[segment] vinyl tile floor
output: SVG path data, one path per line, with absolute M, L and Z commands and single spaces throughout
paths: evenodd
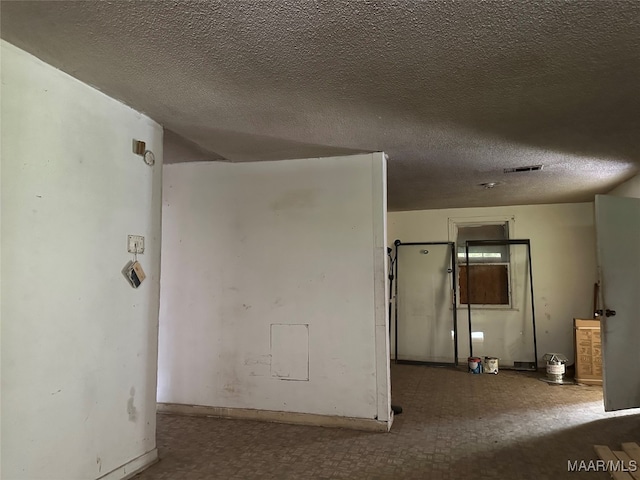
M 403 407 L 404 412 L 396 417 L 390 433 L 371 433 L 341 429 L 174 415 L 158 415 L 157 439 L 160 461 L 134 478 L 138 480 L 272 479 L 433 479 L 437 480 L 484 479 L 609 479 L 608 472 L 569 471 L 569 462 L 597 460 L 592 445 L 601 444 L 619 449 L 621 442 L 640 442 L 640 410 L 604 413 L 601 386 L 553 385 L 540 381 L 537 374 L 502 370 L 498 375 L 472 375 L 461 369 L 406 365 L 392 365 L 393 403 Z

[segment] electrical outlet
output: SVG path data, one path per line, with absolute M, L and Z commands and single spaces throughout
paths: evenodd
M 144 254 L 144 236 L 138 235 L 128 235 L 128 252 L 134 254 Z

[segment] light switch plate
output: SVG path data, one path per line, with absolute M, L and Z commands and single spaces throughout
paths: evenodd
M 134 254 L 144 254 L 144 236 L 138 235 L 128 235 L 128 252 Z

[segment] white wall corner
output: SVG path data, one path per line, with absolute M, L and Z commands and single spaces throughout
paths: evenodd
M 377 394 L 377 418 L 381 421 L 392 421 L 391 406 L 390 358 L 388 305 L 389 287 L 387 280 L 388 257 L 387 252 L 387 186 L 386 157 L 384 153 L 380 152 L 372 154 L 372 192 L 373 226 L 374 283 L 375 321 L 376 388 Z
M 640 174 L 639 174 L 619 185 L 608 193 L 608 195 L 621 196 L 625 197 L 640 198 Z

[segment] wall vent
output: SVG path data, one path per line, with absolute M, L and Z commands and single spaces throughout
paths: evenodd
M 505 168 L 502 173 L 514 173 L 525 172 L 538 171 L 543 169 L 544 165 L 540 164 L 538 165 L 533 165 L 520 167 L 510 168 Z

